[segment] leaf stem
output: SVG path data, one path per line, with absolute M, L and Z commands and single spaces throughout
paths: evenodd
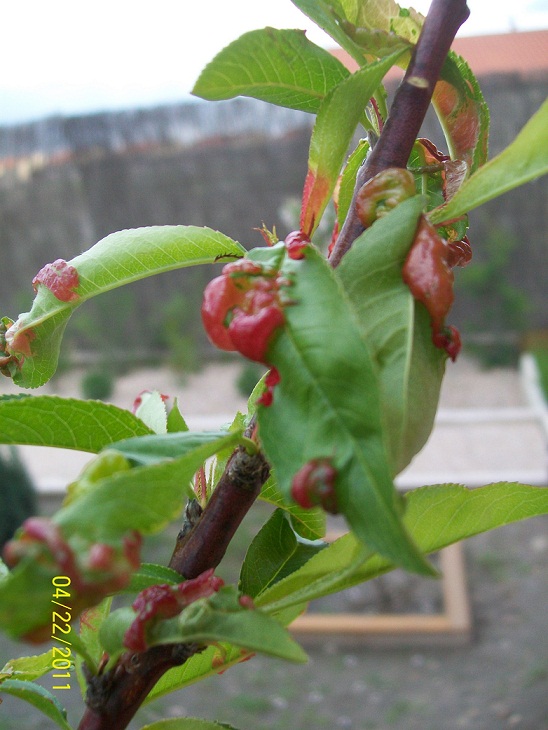
M 466 0 L 433 0 L 403 80 L 398 88 L 387 120 L 377 143 L 358 172 L 353 200 L 347 216 L 330 258 L 331 266 L 336 267 L 357 238 L 365 229 L 355 212 L 355 201 L 359 190 L 367 181 L 386 168 L 393 167 L 405 168 L 415 140 L 418 135 L 444 62 L 458 29 L 469 16 Z

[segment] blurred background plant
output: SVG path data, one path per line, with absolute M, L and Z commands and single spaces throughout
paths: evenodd
M 37 505 L 37 499 L 33 484 L 14 447 L 0 447 L 0 550 L 12 536 L 25 519 L 38 512 Z

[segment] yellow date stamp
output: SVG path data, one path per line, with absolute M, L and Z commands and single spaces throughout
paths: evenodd
M 67 683 L 53 685 L 52 690 L 70 690 L 71 669 L 73 665 L 72 650 L 72 644 L 68 639 L 72 630 L 70 624 L 72 618 L 71 599 L 72 595 L 70 589 L 71 581 L 70 577 L 58 575 L 52 578 L 52 620 L 51 625 L 52 633 L 51 637 L 53 641 L 59 642 L 61 646 L 52 646 L 52 666 L 54 671 L 52 675 L 55 680 L 68 679 Z

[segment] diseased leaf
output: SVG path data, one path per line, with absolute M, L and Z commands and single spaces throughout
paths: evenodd
M 143 421 L 150 431 L 156 434 L 163 434 L 167 433 L 167 422 L 168 414 L 164 396 L 157 391 L 144 391 L 137 399 L 138 405 L 134 412 L 137 417 Z
M 101 240 L 87 251 L 67 263 L 77 271 L 79 284 L 75 289 L 76 299 L 62 302 L 44 283 L 37 282 L 37 292 L 31 311 L 20 315 L 17 321 L 5 333 L 5 355 L 14 359 L 9 365 L 14 382 L 24 388 L 35 388 L 45 383 L 55 373 L 63 331 L 74 309 L 89 298 L 151 275 L 199 264 L 214 263 L 225 257 L 239 257 L 245 254 L 243 247 L 225 235 L 210 229 L 191 226 L 153 226 L 114 233 Z
M 237 591 L 233 587 L 225 586 L 209 598 L 198 599 L 182 610 L 177 617 L 158 621 L 147 628 L 147 642 L 149 646 L 171 643 L 210 643 L 227 641 L 249 651 L 257 651 L 292 661 L 301 662 L 306 661 L 306 655 L 281 624 L 270 616 L 259 610 L 246 608 L 240 603 Z M 101 628 L 101 640 L 106 651 L 112 656 L 122 650 L 125 633 L 137 615 L 131 608 L 122 608 L 112 613 Z
M 238 96 L 248 96 L 278 105 L 312 113 L 317 112 L 323 99 L 332 88 L 349 75 L 348 71 L 332 54 L 309 41 L 302 30 L 277 30 L 272 27 L 246 33 L 222 50 L 203 70 L 193 90 L 194 94 L 208 100 L 228 99 Z
M 41 686 L 32 682 L 21 680 L 14 679 L 7 680 L 0 685 L 0 691 L 17 697 L 29 703 L 38 709 L 58 726 L 65 730 L 71 730 L 71 727 L 67 721 L 66 711 L 62 706 L 56 696 L 51 693 Z
M 324 210 L 333 193 L 339 175 L 353 134 L 369 100 L 381 82 L 384 76 L 401 54 L 401 50 L 383 59 L 365 66 L 337 85 L 326 97 L 319 111 L 311 139 L 307 174 L 304 186 L 302 204 L 300 227 L 307 235 L 311 236 L 319 223 Z
M 451 50 L 442 69 L 440 81 L 436 84 L 432 98 L 432 103 L 437 114 L 446 138 L 452 160 L 464 160 L 472 173 L 485 163 L 487 156 L 489 125 L 489 112 L 477 80 L 466 61 Z
M 287 296 L 293 304 L 285 307 L 285 326 L 268 351 L 269 360 L 279 371 L 282 381 L 275 387 L 273 404 L 269 407 L 259 406 L 258 415 L 260 437 L 267 456 L 275 471 L 280 490 L 289 498 L 294 475 L 306 464 L 315 459 L 329 459 L 337 474 L 335 486 L 339 510 L 363 542 L 412 570 L 428 572 L 429 568 L 402 526 L 399 499 L 393 484 L 383 438 L 379 386 L 376 368 L 363 342 L 349 302 L 333 270 L 314 247 L 308 247 L 304 260 L 285 259 L 280 273 L 288 281 Z
M 466 180 L 448 203 L 432 211 L 429 216 L 433 223 L 438 224 L 458 218 L 486 202 L 523 184 L 548 173 L 548 146 L 546 142 L 546 130 L 548 126 L 548 101 L 545 101 L 537 112 L 533 115 L 510 145 Z
M 424 307 L 415 301 L 408 287 L 402 279 L 402 267 L 412 243 L 423 204 L 422 196 L 417 196 L 400 204 L 392 212 L 378 220 L 358 238 L 342 260 L 336 271 L 352 304 L 359 325 L 362 338 L 377 366 L 380 378 L 381 410 L 393 475 L 398 474 L 424 445 L 432 429 L 445 367 L 445 353 L 432 344 L 430 318 Z
M 46 395 L 34 396 L 0 396 L 0 443 L 10 444 L 58 447 L 96 453 L 113 443 L 122 439 L 141 436 L 151 433 L 150 429 L 138 418 L 126 410 L 98 401 L 87 401 Z

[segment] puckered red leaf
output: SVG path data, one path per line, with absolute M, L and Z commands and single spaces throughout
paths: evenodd
M 127 438 L 142 436 L 151 433 L 150 429 L 138 418 L 126 410 L 98 401 L 85 401 L 55 396 L 23 396 L 0 396 L 0 443 L 10 444 L 58 447 L 96 453 L 115 441 Z
M 147 628 L 147 642 L 149 646 L 171 643 L 201 643 L 228 642 L 250 651 L 257 651 L 292 661 L 301 662 L 306 661 L 306 655 L 281 624 L 265 612 L 244 607 L 239 600 L 239 595 L 233 587 L 225 586 L 209 598 L 198 599 L 183 609 L 177 617 L 158 621 Z M 100 630 L 101 640 L 106 651 L 112 655 L 123 650 L 123 642 L 125 633 L 136 617 L 136 613 L 130 608 L 122 608 L 112 613 L 104 622 Z
M 436 85 L 432 98 L 432 102 L 444 131 L 452 159 L 464 160 L 472 173 L 486 161 L 489 129 L 489 112 L 477 80 L 466 61 L 452 51 L 450 51 L 443 67 L 440 80 Z
M 309 41 L 303 31 L 267 28 L 248 32 L 221 51 L 203 70 L 193 90 L 193 94 L 209 100 L 229 99 L 239 95 L 252 97 L 278 105 L 316 114 L 322 101 L 331 88 L 349 75 L 348 71 L 332 54 Z
M 417 196 L 399 205 L 395 210 L 377 221 L 357 239 L 336 270 L 351 301 L 359 323 L 361 335 L 378 367 L 382 410 L 393 475 L 399 473 L 423 446 L 431 431 L 437 407 L 446 358 L 444 352 L 433 345 L 431 336 L 430 319 L 425 309 L 415 301 L 408 287 L 402 280 L 402 267 L 412 243 L 423 204 L 422 196 Z
M 69 266 L 77 272 L 78 284 L 72 293 L 76 296 L 67 301 L 57 298 L 51 289 L 43 283 L 37 283 L 37 293 L 30 312 L 21 314 L 18 319 L 7 331 L 5 336 L 6 346 L 5 355 L 16 359 L 9 365 L 14 382 L 24 388 L 35 388 L 45 383 L 55 373 L 61 340 L 68 321 L 75 308 L 88 299 L 101 293 L 155 274 L 199 264 L 214 263 L 225 257 L 241 257 L 245 252 L 242 246 L 225 235 L 211 229 L 192 226 L 153 226 L 114 233 L 101 240 L 87 251 L 68 262 Z
M 377 370 L 362 339 L 351 307 L 333 270 L 314 247 L 309 247 L 303 260 L 286 259 L 281 268 L 281 275 L 288 280 L 287 297 L 294 303 L 285 307 L 286 325 L 269 350 L 269 359 L 279 370 L 281 381 L 275 388 L 273 406 L 260 406 L 258 412 L 260 438 L 277 477 L 281 490 L 289 497 L 293 478 L 302 466 L 315 459 L 330 459 L 337 473 L 336 486 L 338 507 L 363 542 L 411 570 L 424 572 L 429 570 L 421 554 L 416 549 L 402 525 L 399 500 L 393 484 L 384 442 L 379 386 Z
M 428 217 L 436 224 L 457 218 L 492 199 L 536 178 L 548 173 L 548 146 L 546 142 L 546 130 L 548 126 L 548 101 L 545 101 L 540 108 L 525 125 L 512 143 L 497 156 L 492 159 L 466 180 L 448 203 L 434 210 Z

